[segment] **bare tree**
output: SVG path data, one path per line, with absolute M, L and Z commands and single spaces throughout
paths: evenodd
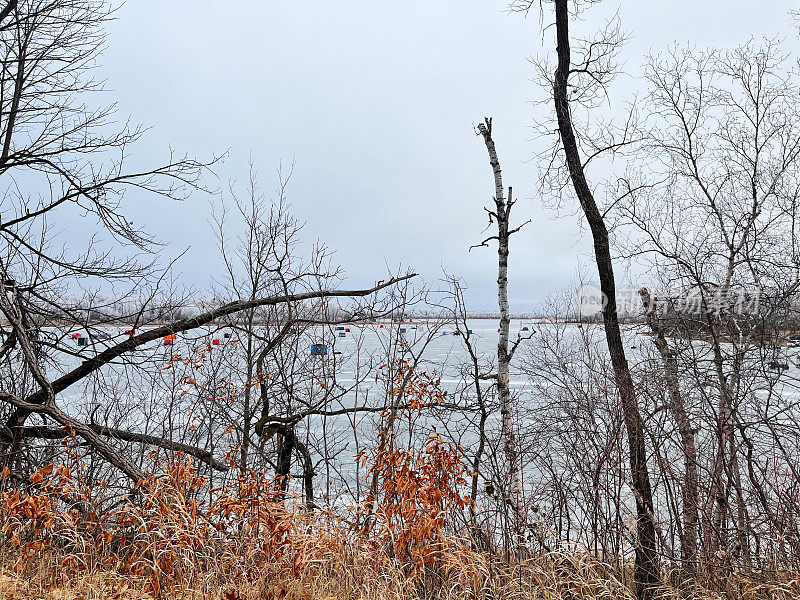
M 605 334 L 616 386 L 620 397 L 628 440 L 631 480 L 637 508 L 635 577 L 638 597 L 650 597 L 659 579 L 659 564 L 652 489 L 647 461 L 647 451 L 644 425 L 626 355 L 617 312 L 617 293 L 610 241 L 604 215 L 597 203 L 587 179 L 585 169 L 587 162 L 606 152 L 616 151 L 630 140 L 625 129 L 622 138 L 604 145 L 601 140 L 591 140 L 589 158 L 584 162 L 575 128 L 573 113 L 576 105 L 591 106 L 605 91 L 614 74 L 613 55 L 621 40 L 620 32 L 614 29 L 607 30 L 597 39 L 587 43 L 578 65 L 572 62 L 569 28 L 571 20 L 568 0 L 554 0 L 557 62 L 552 80 L 553 100 L 559 135 L 558 156 L 566 167 L 573 189 L 582 209 L 593 238 L 595 259 L 603 300 L 603 318 Z
M 442 419 L 445 430 L 449 432 L 459 447 L 465 447 L 461 440 L 469 432 L 469 427 L 464 425 L 463 420 L 467 420 L 470 426 L 476 428 L 477 444 L 471 456 L 471 478 L 469 514 L 469 523 L 478 544 L 487 547 L 491 544 L 491 537 L 482 527 L 478 520 L 479 481 L 482 476 L 486 482 L 484 499 L 494 495 L 494 484 L 484 468 L 485 453 L 489 450 L 489 434 L 487 422 L 490 414 L 495 408 L 491 402 L 490 391 L 484 388 L 484 382 L 494 379 L 492 363 L 485 360 L 478 348 L 467 318 L 468 313 L 462 283 L 455 277 L 447 276 L 446 279 L 452 295 L 453 315 L 457 331 L 467 352 L 468 357 L 460 368 L 460 374 L 463 381 L 463 387 L 455 392 L 454 396 L 464 398 L 464 403 L 455 409 L 462 418 L 452 433 L 447 419 Z
M 303 286 L 273 277 L 271 286 L 259 286 L 189 317 L 178 319 L 171 308 L 183 304 L 172 296 L 169 266 L 159 266 L 159 245 L 125 213 L 124 192 L 154 195 L 165 200 L 186 198 L 199 184 L 209 164 L 186 158 L 172 158 L 158 167 L 128 170 L 130 148 L 144 133 L 140 127 L 114 125 L 114 107 L 91 108 L 92 99 L 103 87 L 91 77 L 105 41 L 104 26 L 111 16 L 111 8 L 100 0 L 30 0 L 7 3 L 0 14 L 0 94 L 1 176 L 5 178 L 0 225 L 0 278 L 2 285 L 3 338 L 0 353 L 4 367 L 0 397 L 2 461 L 19 479 L 38 457 L 26 451 L 35 437 L 58 439 L 60 427 L 84 440 L 95 452 L 134 481 L 144 477 L 142 462 L 116 445 L 135 443 L 183 451 L 220 468 L 209 449 L 147 432 L 93 422 L 99 403 L 82 414 L 63 394 L 80 382 L 98 386 L 114 384 L 103 380 L 103 373 L 153 367 L 138 350 L 166 336 L 201 328 L 239 313 L 251 317 L 270 307 L 289 307 L 342 297 L 367 297 L 404 279 L 389 279 L 351 295 L 335 290 L 324 277 L 307 276 Z M 90 332 L 91 346 L 76 349 L 72 332 Z M 76 236 L 62 230 L 71 220 L 94 234 Z M 101 324 L 124 324 L 129 334 L 105 334 Z M 282 245 L 281 231 L 257 239 L 259 243 Z M 244 411 L 244 428 L 251 429 L 253 406 Z M 246 464 L 249 436 L 240 447 Z M 110 339 L 99 342 L 101 332 Z M 26 467 L 23 456 L 31 459 Z
M 512 196 L 512 187 L 508 188 L 508 198 L 506 199 L 500 164 L 492 134 L 492 119 L 486 118 L 478 127 L 478 132 L 484 139 L 493 173 L 495 187 L 494 210 L 486 209 L 489 217 L 489 226 L 496 223 L 497 233 L 483 240 L 479 246 L 487 246 L 489 241 L 495 240 L 498 244 L 498 272 L 497 281 L 498 303 L 500 314 L 496 381 L 502 424 L 503 451 L 507 465 L 507 473 L 509 484 L 508 501 L 511 506 L 513 514 L 512 536 L 512 547 L 515 553 L 520 553 L 525 546 L 527 517 L 523 502 L 518 449 L 514 420 L 514 412 L 509 384 L 509 366 L 520 339 L 509 348 L 510 315 L 508 297 L 508 265 L 510 236 L 520 230 L 525 223 L 515 228 L 510 228 L 510 213 L 515 202 Z
M 124 212 L 122 200 L 126 190 L 180 200 L 196 186 L 207 165 L 189 158 L 174 158 L 155 168 L 127 170 L 129 148 L 142 136 L 142 129 L 127 125 L 120 129 L 114 123 L 114 107 L 90 108 L 92 94 L 103 89 L 92 77 L 92 69 L 104 44 L 103 27 L 112 14 L 104 2 L 63 0 L 33 0 L 5 3 L 0 24 L 0 136 L 2 140 L 0 175 L 5 181 L 0 218 L 0 275 L 3 281 L 4 354 L 9 371 L 2 381 L 5 396 L 18 401 L 14 408 L 4 402 L 2 438 L 4 461 L 18 460 L 24 425 L 31 414 L 49 414 L 64 426 L 76 427 L 113 457 L 113 451 L 99 433 L 74 422 L 52 405 L 57 390 L 51 389 L 49 371 L 55 368 L 54 356 L 74 354 L 54 324 L 68 328 L 86 326 L 88 317 L 108 312 L 108 306 L 99 300 L 96 289 L 105 285 L 121 297 L 162 283 L 154 266 L 155 244 Z M 70 221 L 97 224 L 97 233 L 70 240 L 55 224 Z M 22 399 L 29 398 L 37 405 L 28 407 Z M 122 464 L 118 456 L 112 462 Z
M 13 330 L 23 351 L 25 361 L 41 389 L 22 398 L 0 391 L 0 399 L 18 411 L 12 419 L 14 423 L 19 422 L 19 413 L 45 415 L 52 418 L 62 426 L 73 430 L 112 464 L 136 482 L 144 477 L 143 471 L 102 438 L 95 430 L 71 417 L 56 405 L 56 395 L 127 353 L 148 342 L 161 339 L 165 336 L 193 330 L 233 314 L 265 306 L 272 306 L 325 297 L 365 297 L 414 276 L 410 274 L 405 276 L 391 279 L 370 288 L 359 290 L 322 290 L 297 294 L 272 296 L 246 301 L 233 301 L 199 315 L 150 329 L 102 351 L 52 382 L 47 378 L 38 366 L 38 362 L 30 346 L 30 341 L 14 306 L 4 296 L 0 303 L 4 313 L 11 322 Z
M 698 455 L 693 424 L 680 385 L 680 369 L 676 353 L 667 340 L 663 325 L 657 317 L 654 300 L 646 288 L 640 290 L 647 321 L 653 335 L 653 341 L 663 362 L 664 378 L 669 399 L 668 405 L 679 433 L 684 463 L 684 472 L 682 490 L 682 527 L 680 531 L 681 555 L 685 570 L 690 574 L 694 574 L 697 567 L 698 555 L 699 491 Z
M 797 124 L 797 86 L 783 65 L 784 58 L 771 41 L 758 47 L 751 43 L 728 52 L 694 52 L 677 48 L 650 60 L 647 73 L 652 87 L 647 106 L 651 115 L 647 145 L 649 151 L 632 177 L 643 179 L 645 171 L 654 183 L 644 186 L 624 181 L 631 192 L 618 208 L 640 235 L 631 242 L 630 253 L 644 259 L 665 287 L 659 298 L 647 298 L 648 317 L 664 366 L 685 456 L 684 516 L 694 522 L 694 506 L 701 507 L 702 525 L 685 523 L 682 539 L 687 561 L 701 534 L 706 564 L 725 564 L 738 555 L 750 562 L 753 520 L 749 513 L 744 469 L 768 518 L 772 512 L 752 464 L 752 451 L 759 438 L 747 429 L 755 426 L 750 398 L 756 389 L 768 384 L 764 364 L 781 360 L 772 349 L 781 341 L 790 325 L 798 285 L 797 238 L 795 232 L 800 140 Z M 699 428 L 702 435 L 714 435 L 706 500 L 701 500 L 696 471 L 697 456 L 689 432 Z M 700 393 L 703 422 L 688 418 L 676 376 L 680 375 L 688 393 Z M 668 331 L 678 338 L 670 345 L 663 338 Z M 688 365 L 674 373 L 683 354 Z

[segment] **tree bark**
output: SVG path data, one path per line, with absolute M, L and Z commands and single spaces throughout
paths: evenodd
M 643 301 L 647 322 L 653 334 L 653 341 L 662 359 L 670 409 L 679 433 L 684 461 L 684 471 L 681 496 L 682 500 L 682 528 L 680 533 L 681 549 L 684 570 L 689 574 L 695 574 L 697 566 L 697 555 L 699 512 L 699 480 L 697 454 L 693 428 L 681 393 L 678 375 L 678 365 L 675 353 L 669 346 L 654 310 L 654 301 L 646 288 L 639 291 Z
M 497 282 L 498 304 L 500 315 L 497 354 L 498 365 L 496 377 L 501 415 L 502 433 L 508 480 L 508 502 L 512 510 L 512 550 L 519 555 L 526 544 L 526 518 L 522 500 L 522 488 L 519 467 L 519 457 L 513 418 L 513 408 L 509 385 L 509 368 L 511 357 L 509 350 L 509 340 L 510 318 L 508 296 L 508 273 L 509 239 L 513 231 L 509 231 L 509 218 L 513 203 L 510 187 L 508 200 L 506 200 L 502 177 L 502 173 L 491 130 L 491 119 L 487 119 L 478 125 L 478 130 L 484 140 L 493 172 L 495 187 L 495 211 L 490 213 L 490 220 L 494 218 L 497 225 L 498 257 L 498 273 Z
M 642 420 L 625 352 L 617 314 L 615 280 L 607 228 L 586 179 L 572 122 L 567 88 L 571 65 L 570 53 L 568 0 L 555 0 L 557 47 L 558 62 L 554 82 L 554 102 L 561 142 L 573 186 L 593 236 L 595 256 L 601 288 L 604 298 L 603 318 L 606 339 L 616 384 L 620 397 L 629 446 L 631 478 L 637 509 L 637 535 L 634 574 L 638 598 L 652 598 L 654 586 L 659 583 L 659 567 L 651 485 L 647 463 L 647 453 Z

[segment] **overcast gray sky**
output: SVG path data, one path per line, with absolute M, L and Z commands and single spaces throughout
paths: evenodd
M 246 177 L 248 156 L 252 151 L 266 193 L 274 189 L 277 164 L 297 161 L 289 196 L 297 217 L 307 222 L 306 239 L 319 238 L 333 251 L 354 285 L 384 278 L 387 266 L 409 265 L 429 279 L 438 278 L 442 266 L 466 279 L 472 309 L 495 309 L 496 255 L 493 250 L 467 251 L 470 244 L 480 240 L 486 222 L 482 207 L 490 200 L 493 185 L 484 147 L 472 128 L 484 115 L 494 116 L 495 135 L 506 181 L 522 199 L 515 208 L 517 220 L 534 220 L 511 244 L 511 310 L 533 310 L 547 293 L 570 285 L 580 264 L 591 260 L 590 246 L 574 212 L 559 215 L 543 206 L 538 194 L 538 172 L 531 157 L 542 148 L 530 126 L 549 113 L 530 102 L 543 94 L 532 81 L 531 58 L 553 52 L 549 37 L 543 38 L 538 12 L 525 17 L 507 13 L 505 0 L 291 1 L 128 0 L 111 26 L 101 69 L 123 116 L 153 128 L 136 150 L 135 161 L 162 158 L 169 147 L 203 158 L 230 149 L 231 155 L 218 170 L 222 179 Z M 779 0 L 765 2 L 629 0 L 587 15 L 586 28 L 593 29 L 608 9 L 617 10 L 632 38 L 622 54 L 629 77 L 619 83 L 622 97 L 643 87 L 639 76 L 644 57 L 678 40 L 699 47 L 732 47 L 752 37 L 785 37 L 788 51 L 797 56 L 797 30 L 788 13 L 794 2 Z M 132 215 L 168 244 L 171 255 L 192 246 L 177 268 L 186 280 L 204 288 L 218 263 L 208 221 L 210 200 L 200 193 L 181 206 L 132 198 Z

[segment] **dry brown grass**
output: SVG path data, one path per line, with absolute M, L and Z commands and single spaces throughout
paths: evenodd
M 352 554 L 327 557 L 292 574 L 277 565 L 264 565 L 255 577 L 237 579 L 224 572 L 207 572 L 195 575 L 193 582 L 162 589 L 155 595 L 149 579 L 98 567 L 84 574 L 68 573 L 60 570 L 58 557 L 48 555 L 29 562 L 25 569 L 7 568 L 0 572 L 0 598 L 7 600 L 47 599 L 52 600 L 114 599 L 149 600 L 158 597 L 179 600 L 199 599 L 228 600 L 356 600 L 397 600 L 416 597 L 446 600 L 495 599 L 546 600 L 635 598 L 630 588 L 623 581 L 623 574 L 584 555 L 549 555 L 538 557 L 511 568 L 492 563 L 487 556 L 463 550 L 446 555 L 451 564 L 416 578 L 410 577 L 400 565 L 387 565 L 378 570 Z M 689 598 L 703 600 L 740 598 L 744 600 L 786 600 L 800 597 L 800 579 L 787 577 L 782 581 L 762 581 L 752 576 L 733 574 L 714 589 L 698 585 L 680 590 L 667 585 L 656 592 L 656 599 Z
M 274 480 L 254 473 L 214 492 L 212 502 L 197 501 L 207 491 L 204 480 L 186 461 L 170 466 L 162 476 L 144 482 L 139 498 L 103 512 L 103 486 L 88 487 L 64 465 L 34 473 L 32 491 L 9 490 L 0 494 L 0 600 L 146 599 L 297 600 L 375 600 L 417 598 L 436 600 L 560 600 L 633 598 L 629 567 L 608 565 L 585 553 L 574 551 L 540 555 L 512 566 L 447 532 L 448 513 L 463 508 L 463 496 L 441 492 L 443 477 L 455 485 L 461 470 L 447 449 L 432 443 L 421 458 L 401 453 L 376 458 L 380 476 L 391 476 L 392 485 L 385 487 L 371 526 L 366 526 L 365 506 L 355 508 L 345 518 L 320 511 L 306 512 L 301 505 L 278 497 Z M 800 597 L 800 573 L 743 573 L 734 571 L 721 578 L 679 586 L 667 585 L 657 591 L 656 598 L 782 600 Z

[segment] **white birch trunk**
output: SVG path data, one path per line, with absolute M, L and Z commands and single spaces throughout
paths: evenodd
M 519 469 L 519 459 L 513 415 L 513 408 L 509 385 L 509 366 L 511 357 L 509 347 L 510 316 L 508 298 L 509 213 L 513 205 L 510 189 L 508 201 L 505 197 L 501 170 L 495 146 L 491 134 L 491 121 L 487 119 L 486 123 L 479 124 L 478 129 L 485 142 L 494 176 L 495 186 L 495 212 L 489 214 L 497 222 L 498 258 L 498 304 L 500 313 L 499 336 L 497 351 L 498 366 L 497 371 L 497 384 L 502 426 L 503 446 L 506 462 L 508 482 L 508 502 L 512 510 L 512 548 L 518 553 L 525 545 L 525 516 L 522 498 L 522 487 Z

